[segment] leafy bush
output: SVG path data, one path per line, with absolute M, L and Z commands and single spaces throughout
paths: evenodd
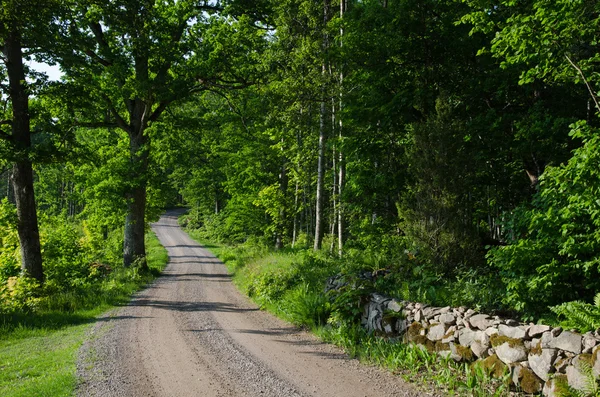
M 20 264 L 19 245 L 18 234 L 16 228 L 16 208 L 5 199 L 0 202 L 0 286 L 10 278 L 18 275 L 20 271 Z
M 22 276 L 20 277 L 10 277 L 4 286 L 0 286 L 0 314 L 4 313 L 21 312 L 30 312 L 36 309 L 38 306 L 40 299 L 41 286 L 37 280 L 29 277 Z
M 257 273 L 250 277 L 250 281 L 247 287 L 246 292 L 250 297 L 255 298 L 259 304 L 272 303 L 273 301 L 281 299 L 286 292 L 297 284 L 298 280 L 298 274 L 294 271 L 266 271 Z
M 46 280 L 46 287 L 55 291 L 62 291 L 76 289 L 84 289 L 90 287 L 91 263 L 91 253 L 83 247 L 81 233 L 73 223 L 59 217 L 53 217 L 45 220 L 41 232 L 41 240 Z

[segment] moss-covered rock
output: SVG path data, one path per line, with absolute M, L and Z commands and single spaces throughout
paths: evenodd
M 517 365 L 514 369 L 513 374 L 513 382 L 517 388 L 517 389 L 529 394 L 534 394 L 539 393 L 542 389 L 543 383 L 541 379 L 536 376 L 532 370 L 521 365 Z
M 435 351 L 437 352 L 446 351 L 451 351 L 449 343 L 444 343 L 440 341 L 436 341 L 438 342 L 435 342 Z
M 406 334 L 406 338 L 408 342 L 416 343 L 420 344 L 424 344 L 424 340 L 427 340 L 426 335 L 426 330 L 421 323 L 417 322 L 413 322 L 408 328 Z
M 511 348 L 522 347 L 524 348 L 524 344 L 522 340 L 513 338 L 507 336 L 503 336 L 498 334 L 494 334 L 490 336 L 490 341 L 491 345 L 495 348 L 503 344 L 507 343 Z
M 449 343 L 449 346 L 452 353 L 452 357 L 455 361 L 460 362 L 469 362 L 474 361 L 475 357 L 470 347 L 465 346 L 455 343 Z
M 494 354 L 484 359 L 476 362 L 482 367 L 488 375 L 497 378 L 502 378 L 509 371 L 508 366 L 501 361 L 496 354 Z
M 560 397 L 564 396 L 569 395 L 570 392 L 566 375 L 558 374 L 546 381 L 543 388 L 543 395 L 547 397 Z
M 592 370 L 594 374 L 596 377 L 600 377 L 600 345 L 599 345 L 594 348 L 594 349 L 592 353 Z
M 538 356 L 542 354 L 542 345 L 541 340 L 538 340 L 537 343 L 532 343 L 531 348 L 530 346 L 529 353 L 532 355 L 534 355 Z

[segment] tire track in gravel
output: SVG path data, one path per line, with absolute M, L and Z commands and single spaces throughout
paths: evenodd
M 140 293 L 127 305 L 100 318 L 80 352 L 78 371 L 81 381 L 78 390 L 78 396 L 199 396 L 208 397 L 235 396 L 296 397 L 319 396 L 415 396 L 424 395 L 397 377 L 372 367 L 363 366 L 333 346 L 322 343 L 311 335 L 262 311 L 235 289 L 223 264 L 178 227 L 177 217 L 182 211 L 170 211 L 151 227 L 169 253 L 170 261 L 162 276 Z

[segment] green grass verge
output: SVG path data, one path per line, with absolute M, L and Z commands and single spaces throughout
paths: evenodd
M 168 254 L 153 233 L 149 233 L 147 239 L 148 264 L 151 270 L 149 274 L 142 275 L 136 274 L 130 270 L 117 270 L 109 278 L 100 290 L 100 295 L 90 296 L 67 296 L 51 297 L 51 301 L 47 304 L 53 310 L 42 310 L 28 314 L 13 314 L 0 316 L 0 396 L 14 397 L 21 396 L 73 396 L 78 381 L 75 373 L 78 350 L 85 339 L 87 330 L 91 327 L 99 314 L 117 305 L 127 302 L 133 293 L 154 279 L 168 263 Z M 57 310 L 55 305 L 61 303 L 70 308 L 79 307 L 69 311 Z M 85 304 L 70 301 L 82 299 Z

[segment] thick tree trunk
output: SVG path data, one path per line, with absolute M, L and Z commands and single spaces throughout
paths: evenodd
M 145 119 L 149 105 L 138 99 L 133 106 L 131 114 L 131 130 L 129 134 L 130 142 L 130 159 L 131 171 L 130 176 L 132 185 L 127 194 L 127 212 L 124 231 L 124 244 L 123 257 L 125 266 L 130 266 L 134 264 L 145 270 L 147 269 L 145 246 L 145 221 L 147 177 L 149 157 L 149 137 L 144 134 L 147 127 Z
M 146 186 L 139 186 L 132 189 L 128 197 L 127 212 L 124 231 L 124 249 L 123 254 L 125 266 L 130 266 L 134 264 L 144 269 L 147 267 L 145 255 L 145 217 L 146 195 Z
M 12 176 L 15 201 L 17 209 L 18 223 L 17 227 L 19 236 L 22 265 L 22 269 L 25 273 L 41 282 L 44 278 L 35 200 L 33 184 L 33 168 L 28 156 L 31 145 L 30 119 L 28 104 L 29 99 L 25 86 L 26 82 L 22 57 L 21 38 L 16 28 L 6 37 L 4 48 L 6 67 L 9 79 L 9 94 L 11 102 L 13 115 L 12 124 L 12 139 L 16 152 L 16 158 Z
M 339 171 L 338 178 L 338 201 L 337 214 L 338 254 L 341 258 L 343 254 L 343 230 L 344 232 L 342 205 L 342 195 L 345 178 L 344 156 L 340 147 L 338 162 Z M 344 67 L 343 63 L 340 67 L 339 82 L 339 105 L 338 107 L 339 111 L 338 120 L 339 134 L 338 138 L 341 146 L 343 137 L 343 122 L 342 118 L 343 100 L 343 85 L 344 75 L 343 73 Z M 340 0 L 340 19 L 342 19 L 345 13 L 347 6 L 347 0 Z M 343 40 L 344 32 L 342 26 L 340 29 L 340 47 L 343 47 Z
M 299 226 L 298 223 L 298 216 L 299 194 L 299 182 L 297 179 L 296 181 L 294 197 L 294 210 L 293 225 L 293 229 L 291 247 L 294 248 L 296 243 Z

